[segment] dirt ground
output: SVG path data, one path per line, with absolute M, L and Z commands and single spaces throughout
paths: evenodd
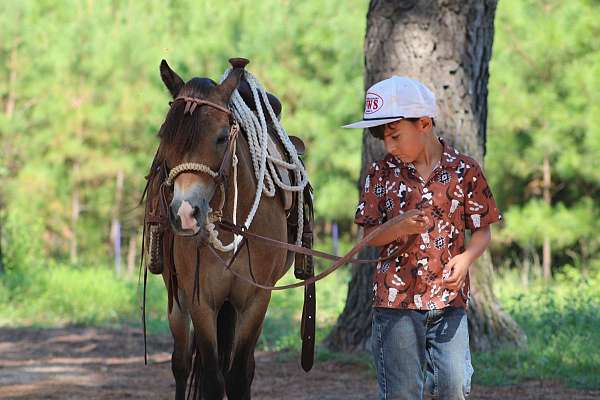
M 149 337 L 150 366 L 143 366 L 143 341 L 141 331 L 132 329 L 119 330 L 71 327 L 58 329 L 24 329 L 0 328 L 0 399 L 171 399 L 174 395 L 174 385 L 170 369 L 170 355 L 171 337 L 166 335 Z M 363 365 L 345 364 L 333 361 L 317 362 L 310 373 L 306 374 L 301 370 L 298 360 L 284 361 L 277 353 L 256 352 L 257 367 L 253 388 L 253 398 L 266 400 L 283 399 L 297 400 L 304 399 L 336 400 L 341 399 L 376 399 L 376 382 L 372 372 Z M 506 387 L 492 387 L 474 386 L 472 399 L 542 399 L 546 400 L 563 399 L 575 400 L 600 399 L 600 391 L 578 390 L 568 389 L 554 382 L 532 381 L 524 384 Z

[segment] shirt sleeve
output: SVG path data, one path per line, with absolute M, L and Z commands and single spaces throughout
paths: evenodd
M 502 216 L 497 206 L 494 198 L 485 176 L 480 166 L 476 162 L 466 171 L 464 179 L 465 194 L 464 209 L 464 215 L 466 228 L 472 231 L 489 225 L 502 219 Z
M 378 225 L 383 223 L 385 218 L 385 214 L 380 204 L 382 203 L 383 195 L 385 191 L 383 184 L 380 180 L 380 168 L 375 161 L 368 169 L 363 188 L 356 211 L 354 222 L 359 225 Z

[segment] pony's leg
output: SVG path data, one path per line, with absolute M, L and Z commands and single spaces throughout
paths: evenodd
M 271 293 L 268 291 L 259 290 L 249 303 L 247 308 L 239 312 L 235 332 L 235 341 L 233 358 L 230 370 L 226 377 L 226 385 L 227 395 L 229 400 L 246 400 L 251 398 L 251 385 L 254 377 L 255 367 L 254 351 L 261 332 L 264 319 L 270 299 Z
M 195 352 L 193 363 L 193 371 L 195 383 L 195 387 L 190 389 L 194 393 L 199 391 L 201 400 L 222 400 L 224 396 L 225 388 L 224 378 L 219 363 L 217 344 L 217 317 L 216 313 L 208 304 L 204 299 L 200 299 L 200 304 L 195 303 L 191 309 L 191 314 L 194 328 Z
M 222 306 L 218 314 L 217 321 L 218 350 L 220 367 L 224 376 L 227 374 L 230 366 L 230 362 L 231 354 L 235 337 L 236 311 L 230 302 L 226 301 Z
M 174 302 L 172 310 L 168 316 L 169 324 L 174 341 L 171 364 L 172 370 L 176 383 L 176 391 L 175 400 L 185 400 L 187 378 L 188 378 L 191 366 L 192 346 L 192 338 L 190 334 L 190 319 L 189 314 L 186 308 L 183 294 L 181 291 L 179 296 L 182 309 Z

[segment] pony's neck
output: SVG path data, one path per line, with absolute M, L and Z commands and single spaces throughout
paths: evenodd
M 256 194 L 257 182 L 254 172 L 248 143 L 241 131 L 237 136 L 236 153 L 238 159 L 237 170 L 237 223 L 239 224 L 244 222 L 252 206 Z M 233 168 L 230 172 L 225 195 L 226 199 L 223 209 L 224 219 L 231 220 L 232 216 L 235 190 L 235 180 Z

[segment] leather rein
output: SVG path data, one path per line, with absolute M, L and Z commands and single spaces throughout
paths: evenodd
M 197 163 L 186 163 L 180 164 L 170 170 L 166 179 L 161 183 L 160 192 L 160 200 L 163 211 L 167 213 L 168 219 L 172 223 L 165 192 L 166 189 L 172 186 L 177 176 L 184 172 L 208 174 L 220 188 L 221 196 L 218 208 L 210 213 L 209 218 L 217 227 L 243 237 L 242 241 L 229 261 L 225 261 L 210 243 L 206 245 L 223 266 L 235 276 L 253 286 L 267 290 L 282 290 L 306 286 L 317 282 L 347 263 L 360 264 L 370 264 L 382 262 L 397 257 L 406 251 L 413 243 L 417 235 L 410 235 L 406 243 L 401 247 L 397 247 L 387 256 L 375 259 L 352 259 L 355 255 L 368 245 L 368 242 L 390 227 L 405 219 L 406 215 L 399 215 L 376 227 L 358 242 L 351 250 L 341 257 L 319 251 L 277 240 L 250 232 L 244 227 L 222 219 L 222 210 L 225 200 L 225 185 L 227 181 L 235 152 L 235 145 L 240 126 L 230 110 L 218 104 L 206 100 L 184 96 L 179 96 L 170 103 L 180 100 L 186 101 L 184 116 L 188 111 L 191 115 L 198 105 L 207 105 L 228 114 L 232 122 L 228 137 L 227 147 L 218 172 L 214 171 L 205 164 Z M 263 242 L 273 247 L 284 249 L 296 253 L 319 257 L 334 261 L 333 264 L 320 273 L 297 283 L 278 286 L 264 285 L 250 279 L 230 268 L 240 251 L 249 239 L 255 239 Z M 198 234 L 182 236 L 194 236 Z

